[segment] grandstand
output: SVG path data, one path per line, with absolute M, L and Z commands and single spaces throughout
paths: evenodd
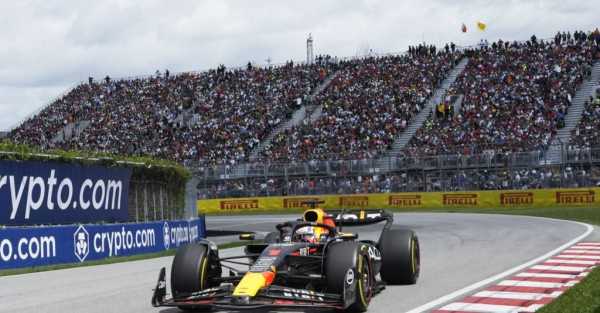
M 318 56 L 313 63 L 289 63 L 263 68 L 252 66 L 235 69 L 220 67 L 209 71 L 172 74 L 167 72 L 144 78 L 92 81 L 80 84 L 10 132 L 8 136 L 11 140 L 47 149 L 57 148 L 90 150 L 130 155 L 148 155 L 175 160 L 193 169 L 200 181 L 201 197 L 381 191 L 496 189 L 590 186 L 600 184 L 600 101 L 597 96 L 600 83 L 600 34 L 592 32 L 558 33 L 554 38 L 543 40 L 533 36 L 526 42 L 500 41 L 473 47 L 457 47 L 451 43 L 441 48 L 424 45 L 409 48 L 406 53 L 348 59 L 326 56 Z
M 432 155 L 454 153 L 469 154 L 482 152 L 486 150 L 515 151 L 546 150 L 559 128 L 563 128 L 565 117 L 574 99 L 577 88 L 590 74 L 592 63 L 592 54 L 595 44 L 585 43 L 564 46 L 553 42 L 539 44 L 536 39 L 523 43 L 505 43 L 501 41 L 484 48 L 472 51 L 469 64 L 456 82 L 449 90 L 448 96 L 461 96 L 463 99 L 458 108 L 437 110 L 412 140 L 406 152 Z
M 372 158 L 389 148 L 393 143 L 398 133 L 403 131 L 414 116 L 424 109 L 426 103 L 460 57 L 461 53 L 445 52 L 436 53 L 427 49 L 426 53 L 418 53 L 401 56 L 370 57 L 351 61 L 340 64 L 341 70 L 330 86 L 316 98 L 323 107 L 323 113 L 315 120 L 307 120 L 300 126 L 279 134 L 264 153 L 265 158 L 272 160 L 295 160 L 328 159 L 332 154 L 341 159 Z M 407 75 L 403 73 L 415 73 L 415 75 Z

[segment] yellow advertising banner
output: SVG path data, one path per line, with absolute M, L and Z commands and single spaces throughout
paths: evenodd
M 272 197 L 238 198 L 198 200 L 197 205 L 199 214 L 233 214 L 254 213 L 272 211 L 279 211 L 283 212 L 303 208 L 303 203 L 310 200 L 319 200 L 324 202 L 321 206 L 325 209 L 358 208 L 417 210 L 422 209 L 497 208 L 545 208 L 600 207 L 600 188 L 580 188 L 578 189 L 547 189 L 523 190 L 444 192 L 387 193 L 342 195 L 324 195 Z

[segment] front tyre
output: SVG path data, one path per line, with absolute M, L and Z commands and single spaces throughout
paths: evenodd
M 180 247 L 177 251 L 172 263 L 171 274 L 171 285 L 172 295 L 174 299 L 184 297 L 188 294 L 209 288 L 213 285 L 212 278 L 220 277 L 221 273 L 221 269 L 217 260 L 218 256 L 213 255 L 208 245 L 204 243 L 193 243 Z M 193 307 L 180 307 L 180 309 L 188 311 L 199 311 L 210 310 L 210 306 L 195 306 Z
M 345 241 L 343 242 L 335 243 L 327 248 L 327 254 L 325 264 L 325 274 L 327 278 L 327 292 L 331 293 L 344 294 L 344 285 L 347 279 L 346 275 L 349 269 L 356 271 L 356 288 L 355 299 L 353 299 L 353 304 L 348 307 L 344 312 L 366 312 L 373 293 L 374 278 L 372 273 L 372 269 L 366 246 L 360 244 L 356 242 Z
M 379 243 L 379 249 L 381 253 L 382 263 L 380 273 L 383 280 L 389 284 L 416 284 L 420 273 L 420 250 L 418 238 L 412 230 L 408 229 L 390 229 L 383 231 Z

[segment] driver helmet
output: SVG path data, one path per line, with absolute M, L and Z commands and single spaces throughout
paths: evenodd
M 298 229 L 296 232 L 297 237 L 300 241 L 314 243 L 318 242 L 318 238 L 316 233 L 315 230 L 316 227 L 310 226 L 306 226 Z
M 302 235 L 302 240 L 309 242 L 317 242 L 326 239 L 329 235 L 329 229 L 324 227 L 316 226 L 307 226 L 299 229 L 297 233 Z M 306 210 L 303 215 L 303 222 L 311 222 L 330 225 L 335 227 L 335 223 L 332 223 L 332 219 L 327 217 L 325 212 L 320 208 L 311 208 L 313 209 Z

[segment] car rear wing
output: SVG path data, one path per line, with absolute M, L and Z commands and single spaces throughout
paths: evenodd
M 387 226 L 393 224 L 393 214 L 390 213 L 382 209 L 342 209 L 340 210 L 327 210 L 327 214 L 334 219 L 336 224 L 340 226 L 357 226 L 374 224 L 379 223 L 385 221 Z

